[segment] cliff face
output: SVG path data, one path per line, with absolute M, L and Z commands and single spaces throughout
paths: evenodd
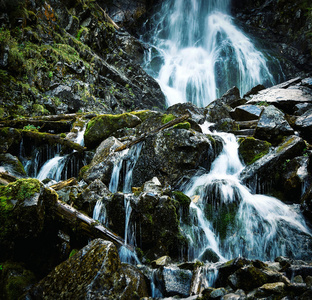
M 273 50 L 284 65 L 286 74 L 288 77 L 296 75 L 301 72 L 310 73 L 312 68 L 312 6 L 310 1 L 306 0 L 295 1 L 275 0 L 242 1 L 232 0 L 232 12 L 247 32 L 264 40 L 267 45 Z
M 102 0 L 103 9 L 96 1 L 52 1 L 1 1 L 0 34 L 0 76 L 1 80 L 0 89 L 0 117 L 28 116 L 95 111 L 99 113 L 110 112 L 122 112 L 139 108 L 152 108 L 163 109 L 165 104 L 164 96 L 155 80 L 148 76 L 139 64 L 143 60 L 144 46 L 138 40 L 120 28 L 109 16 L 106 12 L 107 8 Z

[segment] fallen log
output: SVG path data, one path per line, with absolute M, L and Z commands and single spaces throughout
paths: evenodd
M 134 247 L 125 243 L 123 239 L 91 218 L 83 214 L 74 208 L 69 205 L 57 200 L 55 208 L 55 214 L 59 219 L 59 221 L 65 225 L 70 227 L 74 231 L 86 236 L 91 239 L 100 238 L 111 241 L 118 246 L 123 246 L 127 247 L 130 251 L 134 252 Z
M 65 187 L 70 186 L 77 185 L 78 183 L 76 178 L 74 177 L 71 178 L 66 180 L 50 186 L 50 188 L 54 189 L 56 191 L 60 190 Z
M 148 136 L 165 129 L 173 126 L 179 123 L 181 123 L 188 119 L 190 116 L 191 115 L 187 114 L 172 120 L 161 126 L 160 126 L 153 130 L 143 134 L 139 137 L 130 142 L 119 147 L 114 150 L 116 152 L 121 151 L 125 149 L 130 148 L 131 146 L 140 142 L 147 138 Z
M 47 144 L 47 143 L 51 145 L 55 144 L 59 144 L 66 147 L 76 151 L 81 152 L 85 151 L 87 148 L 82 146 L 79 144 L 71 141 L 65 138 L 62 138 L 58 135 L 46 133 L 42 133 L 34 131 L 26 130 L 21 130 L 22 137 L 25 138 L 25 137 L 30 139 L 34 141 L 35 143 L 40 144 Z

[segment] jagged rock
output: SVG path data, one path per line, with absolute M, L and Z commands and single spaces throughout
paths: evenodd
M 241 174 L 241 180 L 247 184 L 255 193 L 273 194 L 277 193 L 280 199 L 284 192 L 282 187 L 284 183 L 281 175 L 287 171 L 286 167 L 290 160 L 295 157 L 300 153 L 304 153 L 303 152 L 306 146 L 304 141 L 300 138 L 296 136 L 290 136 L 281 144 L 273 151 L 264 156 L 245 168 Z M 287 199 L 287 193 L 283 196 Z M 257 174 L 257 178 L 255 178 L 255 174 Z M 302 196 L 298 195 L 298 199 Z
M 18 155 L 17 151 L 19 151 L 19 145 L 22 137 L 19 131 L 13 128 L 9 128 L 5 127 L 0 129 L 0 153 L 6 153 L 8 152 L 12 154 Z
M 172 114 L 176 116 L 180 116 L 188 114 L 191 116 L 188 120 L 190 122 L 193 129 L 198 131 L 201 132 L 201 128 L 200 128 L 199 124 L 203 124 L 205 120 L 205 109 L 203 108 L 199 108 L 194 105 L 190 103 L 180 103 L 169 107 L 166 112 L 168 114 Z
M 159 258 L 158 259 L 153 261 L 152 263 L 152 267 L 155 268 L 159 268 L 164 266 L 168 266 L 171 261 L 171 258 L 168 256 L 163 256 Z
M 133 172 L 133 186 L 141 186 L 144 182 L 144 180 L 157 177 L 163 185 L 166 183 L 171 185 L 182 176 L 183 172 L 200 167 L 204 167 L 209 170 L 212 161 L 220 150 L 220 142 L 219 140 L 191 130 L 169 128 L 147 137 L 141 151 L 140 155 Z
M 227 292 L 225 288 L 216 288 L 218 289 L 214 289 L 210 294 L 210 298 L 213 299 L 222 299 L 223 297 L 224 296 L 225 296 Z
M 132 128 L 136 126 L 142 122 L 140 118 L 133 114 L 129 113 L 118 115 L 103 115 L 96 117 L 92 119 L 88 122 L 86 131 L 84 135 L 85 143 L 87 147 L 92 148 L 98 146 L 101 142 L 107 138 L 119 129 L 126 127 Z
M 264 108 L 263 112 L 260 117 L 255 132 L 254 137 L 265 140 L 275 144 L 281 141 L 281 137 L 286 136 L 293 135 L 294 131 L 290 126 L 286 119 L 284 118 L 284 114 L 278 109 L 271 105 Z
M 295 120 L 295 129 L 299 131 L 303 138 L 307 140 L 310 143 L 312 143 L 312 137 L 311 139 L 312 133 L 312 109 L 311 109 L 307 111 Z
M 185 297 L 189 296 L 189 292 L 191 284 L 192 276 L 192 272 L 188 270 L 182 270 L 178 268 L 172 267 L 164 267 L 162 272 L 164 283 L 165 290 L 163 295 L 168 296 L 179 295 Z
M 114 137 L 110 137 L 103 141 L 97 149 L 95 154 L 90 164 L 81 168 L 80 175 L 86 182 L 90 183 L 95 180 L 98 179 L 102 180 L 106 185 L 109 185 L 110 179 L 111 174 L 115 163 L 119 156 L 119 153 L 112 153 L 115 149 L 123 145 L 121 142 Z
M 56 193 L 44 188 L 42 184 L 36 179 L 21 179 L 6 186 L 1 186 L 0 189 L 1 204 L 0 209 L 0 223 L 2 230 L 0 236 L 1 252 L 0 254 L 2 258 L 9 257 L 14 254 L 13 250 L 17 252 L 21 251 L 14 248 L 16 243 L 19 241 L 21 247 L 26 247 L 25 253 L 28 253 L 30 247 L 27 246 L 27 243 L 40 235 L 43 231 L 45 223 L 50 217 L 48 213 L 56 202 L 57 198 Z
M 271 145 L 269 142 L 256 139 L 252 137 L 247 137 L 245 138 L 241 138 L 238 140 L 239 144 L 239 154 L 243 162 L 247 165 L 249 165 L 253 163 L 268 153 L 270 149 Z
M 230 112 L 235 105 L 235 103 L 239 100 L 240 100 L 239 92 L 238 88 L 234 87 L 228 91 L 220 98 L 215 100 L 209 104 L 206 108 L 206 118 L 208 122 L 216 123 L 222 119 L 229 118 L 231 118 L 230 113 Z
M 36 278 L 32 271 L 31 271 L 26 268 L 21 264 L 8 261 L 9 262 L 2 263 L 1 266 L 0 280 L 1 284 L 0 285 L 0 294 L 3 299 L 17 299 L 30 288 L 31 285 L 36 283 Z
M 74 202 L 80 210 L 82 210 L 89 214 L 87 215 L 92 215 L 95 206 L 97 201 L 104 199 L 108 199 L 111 194 L 107 187 L 101 180 L 97 179 L 96 179 L 90 183 L 86 188 L 84 188 L 80 195 L 76 198 Z
M 312 99 L 312 93 L 311 89 L 301 86 L 292 86 L 292 82 L 288 82 L 284 83 L 284 86 L 278 85 L 261 91 L 257 94 L 252 97 L 246 104 L 257 104 L 266 103 L 270 105 L 274 105 L 275 106 L 284 112 L 291 113 L 296 105 L 306 103 L 311 103 Z M 286 87 L 290 86 L 289 88 Z
M 4 171 L 14 176 L 20 177 L 24 177 L 26 174 L 25 170 L 22 164 L 18 158 L 19 157 L 14 156 L 9 153 L 4 153 L 6 154 L 0 154 L 0 168 Z
M 254 293 L 252 293 L 256 298 L 260 298 L 272 296 L 281 298 L 286 295 L 287 295 L 287 291 L 285 289 L 285 283 L 281 282 L 277 282 L 273 283 L 267 283 L 258 288 L 257 289 Z
M 261 107 L 254 105 L 247 104 L 245 105 L 236 106 L 234 110 L 230 112 L 230 114 L 232 117 L 234 119 L 238 121 L 246 121 L 258 119 L 260 116 L 262 111 Z
M 102 297 L 124 299 L 136 299 L 136 297 L 143 297 L 148 296 L 147 287 L 143 275 L 133 266 L 121 264 L 117 250 L 113 243 L 99 239 L 93 241 L 66 261 L 55 268 L 49 275 L 44 278 L 25 295 L 22 299 L 55 298 L 62 299 L 77 298 L 100 298 Z

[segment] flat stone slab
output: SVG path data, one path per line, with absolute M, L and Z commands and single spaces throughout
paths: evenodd
M 257 94 L 252 97 L 246 104 L 254 104 L 265 103 L 272 104 L 281 109 L 285 111 L 292 110 L 294 106 L 300 103 L 304 103 L 308 102 L 312 103 L 312 90 L 308 88 L 300 86 L 292 86 L 286 89 L 282 88 L 271 88 L 261 91 Z

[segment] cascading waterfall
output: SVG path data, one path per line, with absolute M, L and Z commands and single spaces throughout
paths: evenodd
M 81 158 L 77 157 L 77 152 L 75 149 L 72 153 L 61 155 L 61 145 L 59 144 L 53 146 L 47 145 L 42 146 L 38 148 L 33 146 L 30 155 L 32 158 L 30 159 L 26 157 L 24 145 L 22 140 L 20 151 L 20 158 L 23 165 L 28 176 L 34 177 L 42 181 L 47 178 L 56 181 L 65 180 L 70 177 L 77 176 L 81 167 L 86 164 Z M 83 129 L 78 132 L 74 142 L 82 146 L 85 144 L 83 138 L 86 127 L 85 125 Z
M 199 237 L 188 235 L 190 241 L 191 255 L 188 259 L 201 258 L 210 260 L 214 258 L 222 260 L 242 256 L 252 259 L 272 260 L 281 255 L 296 257 L 298 241 L 297 237 L 312 236 L 302 216 L 296 212 L 294 207 L 285 204 L 275 198 L 263 195 L 255 195 L 239 182 L 239 175 L 243 168 L 238 155 L 238 145 L 234 135 L 226 133 L 213 133 L 223 138 L 224 144 L 223 150 L 213 163 L 209 173 L 194 177 L 184 187 L 184 192 L 197 201 L 193 201 L 190 208 L 191 214 L 195 214 L 197 221 L 189 228 L 189 232 L 199 232 Z
M 163 5 L 160 12 L 155 15 L 153 29 L 144 37 L 152 46 L 150 51 L 146 56 L 145 68 L 159 83 L 166 97 L 169 106 L 177 103 L 190 102 L 200 107 L 204 107 L 223 94 L 230 88 L 234 86 L 238 87 L 242 95 L 258 84 L 273 85 L 275 81 L 267 66 L 267 62 L 263 54 L 255 48 L 253 44 L 245 34 L 235 26 L 229 13 L 230 9 L 230 0 L 166 0 Z
M 132 180 L 132 176 L 133 170 L 138 159 L 142 148 L 143 143 L 138 143 L 130 148 L 122 151 L 116 159 L 112 173 L 111 178 L 109 185 L 109 190 L 113 193 L 117 193 L 120 180 L 120 176 L 123 170 L 122 190 L 124 194 L 125 222 L 125 229 L 124 240 L 126 245 L 129 243 L 133 245 L 135 244 L 135 236 L 133 227 L 130 223 L 131 210 L 132 212 L 131 204 L 132 196 L 131 192 Z M 139 263 L 139 259 L 138 259 L 136 254 L 129 250 L 126 246 L 122 246 L 119 250 L 119 255 L 122 262 L 135 263 Z M 100 199 L 96 204 L 93 214 L 93 218 L 102 222 L 104 225 L 106 221 L 105 212 L 106 214 L 105 204 Z

